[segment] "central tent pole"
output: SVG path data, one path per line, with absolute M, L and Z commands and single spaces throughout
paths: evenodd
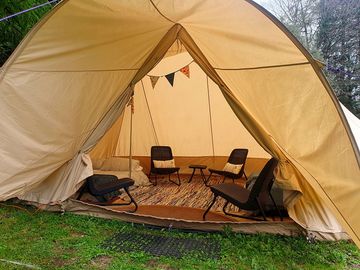
M 133 96 L 132 96 L 129 102 L 130 107 L 131 105 L 130 118 L 130 139 L 129 156 L 129 178 L 131 178 L 132 174 L 132 132 L 133 126 L 132 121 L 133 123 L 134 106 L 134 101 Z
M 214 144 L 213 126 L 212 122 L 214 121 L 212 121 L 211 104 L 210 96 L 209 85 L 209 78 L 210 77 L 206 76 L 207 80 L 207 87 L 208 101 L 209 117 L 210 125 L 211 135 L 212 149 L 213 157 L 215 157 Z

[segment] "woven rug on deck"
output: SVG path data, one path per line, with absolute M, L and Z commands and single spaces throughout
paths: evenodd
M 213 198 L 210 188 L 205 186 L 200 176 L 195 175 L 190 183 L 188 184 L 189 176 L 185 175 L 180 175 L 181 182 L 181 186 L 178 186 L 168 180 L 167 176 L 163 178 L 158 177 L 158 183 L 155 187 L 154 185 L 138 187 L 130 191 L 136 202 L 140 205 L 164 205 L 188 207 L 206 209 L 210 204 Z M 218 197 L 218 198 L 215 204 L 211 209 L 211 211 L 222 211 L 222 208 L 225 203 L 224 199 Z M 222 183 L 222 177 L 218 176 L 212 176 L 209 184 L 212 185 Z M 232 212 L 239 211 L 237 207 L 229 204 L 227 210 Z M 239 180 L 235 180 L 235 183 L 241 185 L 245 182 L 241 179 Z M 232 182 L 232 179 L 227 179 L 226 182 Z M 172 175 L 172 179 L 175 180 L 176 175 Z M 123 198 L 127 197 L 125 194 Z

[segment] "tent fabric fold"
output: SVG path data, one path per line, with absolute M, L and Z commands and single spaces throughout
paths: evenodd
M 230 148 L 249 147 L 251 157 L 267 158 L 271 155 L 279 159 L 280 163 L 276 171 L 277 180 L 285 191 L 285 203 L 292 218 L 306 230 L 340 235 L 345 231 L 360 246 L 360 215 L 356 209 L 360 202 L 360 155 L 356 141 L 360 133 L 346 119 L 353 119 L 341 107 L 317 63 L 301 45 L 272 15 L 250 0 L 206 1 L 156 0 L 122 1 L 116 0 L 64 0 L 32 29 L 2 68 L 0 75 L 0 110 L 2 115 L 0 141 L 0 201 L 15 197 L 47 204 L 63 202 L 76 192 L 83 179 L 92 174 L 91 161 L 86 154 L 90 152 L 93 157 L 126 156 L 129 152 L 129 110 L 126 105 L 132 96 L 135 101 L 133 150 L 135 156 L 149 156 L 150 145 L 169 144 L 177 156 L 226 156 Z M 171 85 L 165 80 L 158 80 L 155 91 L 148 76 L 171 74 L 190 63 L 192 76 L 177 76 Z

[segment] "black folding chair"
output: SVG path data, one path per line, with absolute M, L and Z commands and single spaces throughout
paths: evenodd
M 152 179 L 150 178 L 152 174 L 155 176 L 155 180 L 152 184 L 157 185 L 157 175 L 168 175 L 169 177 L 169 181 L 174 183 L 180 187 L 181 183 L 179 173 L 179 167 L 165 168 L 155 168 L 154 164 L 154 160 L 164 161 L 173 159 L 172 151 L 170 147 L 168 146 L 152 146 L 151 149 L 151 167 L 149 175 L 149 179 Z M 170 175 L 174 173 L 177 173 L 178 183 L 172 180 Z
M 236 165 L 243 164 L 242 168 L 240 169 L 239 173 L 235 174 L 230 172 L 221 170 L 217 170 L 210 168 L 208 169 L 210 173 L 205 184 L 206 185 L 208 186 L 208 182 L 210 181 L 210 177 L 214 174 L 220 175 L 224 177 L 222 182 L 224 182 L 226 178 L 229 178 L 233 180 L 233 183 L 235 179 L 239 179 L 244 175 L 247 181 L 247 177 L 245 173 L 245 164 L 248 153 L 248 149 L 233 149 L 229 157 L 227 162 Z
M 214 204 L 218 196 L 225 198 L 226 202 L 223 208 L 224 214 L 233 216 L 238 217 L 258 220 L 260 219 L 252 216 L 239 215 L 226 212 L 226 208 L 229 202 L 243 210 L 252 211 L 260 211 L 264 220 L 266 221 L 266 218 L 263 206 L 267 199 L 270 198 L 272 201 L 282 221 L 281 214 L 270 192 L 272 186 L 274 181 L 274 177 L 273 172 L 278 162 L 275 158 L 271 158 L 266 164 L 260 173 L 254 185 L 251 190 L 249 190 L 238 185 L 233 183 L 224 183 L 212 186 L 210 188 L 214 195 L 213 200 L 208 208 L 203 215 L 203 220 L 205 220 L 206 215 Z

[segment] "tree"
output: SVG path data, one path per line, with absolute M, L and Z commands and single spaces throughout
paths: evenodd
M 0 23 L 0 66 L 2 66 L 7 59 L 29 30 L 37 23 L 41 17 L 51 9 L 51 4 L 32 11 L 20 15 L 1 22 Z M 32 7 L 43 3 L 48 1 L 40 0 L 0 0 L 0 19 L 5 17 L 27 9 Z
M 333 88 L 339 99 L 346 107 L 359 117 L 360 115 L 360 0 L 320 0 L 319 11 L 319 23 L 317 39 L 317 45 L 322 55 L 326 62 L 327 67 L 325 71 Z
M 317 55 L 318 51 L 316 47 L 316 33 L 318 22 L 319 13 L 318 12 L 318 8 L 319 0 L 300 0 L 296 1 L 292 0 L 273 0 L 270 8 L 273 13 L 297 38 L 313 55 Z

